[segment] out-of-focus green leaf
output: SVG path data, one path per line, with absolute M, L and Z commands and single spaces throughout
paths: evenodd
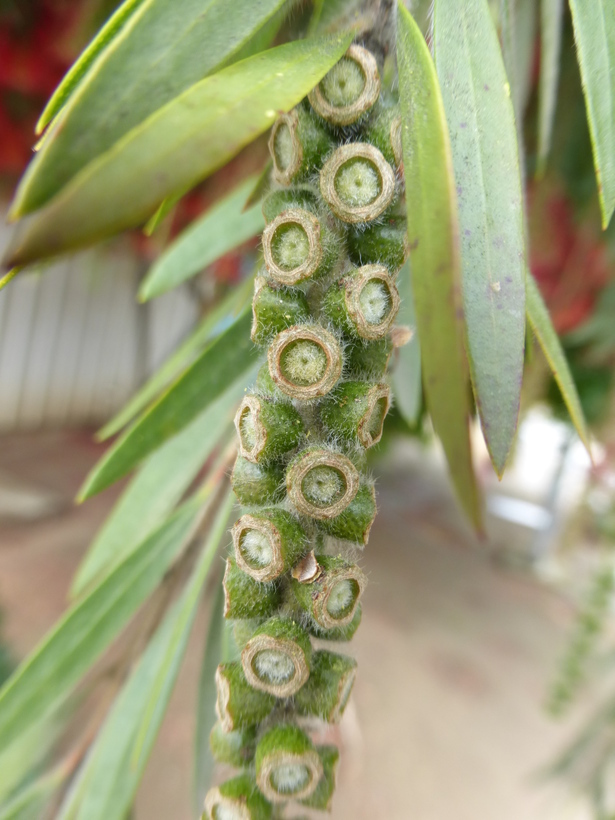
M 468 357 L 475 397 L 488 450 L 498 475 L 502 474 L 516 434 L 524 358 L 525 320 L 525 246 L 522 192 L 514 115 L 499 42 L 487 0 L 467 0 L 462 5 L 453 0 L 436 0 L 434 15 L 434 55 L 449 129 L 457 192 L 462 264 L 462 288 L 467 334 Z
M 164 442 L 180 431 L 204 410 L 240 376 L 255 364 L 258 354 L 250 339 L 251 311 L 245 311 L 230 328 L 213 341 L 188 369 L 119 439 L 107 452 L 89 474 L 79 494 L 79 499 L 83 500 L 107 487 L 126 474 Z
M 271 172 L 273 167 L 273 163 L 270 158 L 258 176 L 253 187 L 246 200 L 243 207 L 244 212 L 256 204 L 260 204 L 268 190 L 271 183 Z
M 5 749 L 24 732 L 51 712 L 58 702 L 65 697 L 120 632 L 132 616 L 157 586 L 171 563 L 192 533 L 200 514 L 200 504 L 196 498 L 181 507 L 172 517 L 141 543 L 139 547 L 86 597 L 71 607 L 54 628 L 16 671 L 0 691 L 0 751 Z
M 18 788 L 34 773 L 40 769 L 57 738 L 58 733 L 57 714 L 53 714 L 46 719 L 38 722 L 20 735 L 11 745 L 0 754 L 0 771 L 2 775 L 0 779 L 0 806 L 4 806 L 9 796 L 14 794 Z
M 510 84 L 512 100 L 519 134 L 522 133 L 523 118 L 530 94 L 535 51 L 535 42 L 537 25 L 536 0 L 500 0 L 500 14 L 502 29 L 502 48 L 507 77 Z
M 71 789 L 59 813 L 58 820 L 123 820 L 134 799 L 135 794 L 167 708 L 186 648 L 204 585 L 220 542 L 224 535 L 233 501 L 230 492 L 221 506 L 197 565 L 181 597 L 169 612 L 157 631 L 135 670 L 117 698 L 78 778 Z
M 550 149 L 557 96 L 564 7 L 563 0 L 541 0 L 541 49 L 539 95 L 537 172 L 541 175 L 544 171 Z
M 592 145 L 602 217 L 603 229 L 608 226 L 615 207 L 615 4 L 610 0 L 570 0 L 574 31 Z
M 61 785 L 67 777 L 68 773 L 64 768 L 60 766 L 23 787 L 5 804 L 0 806 L 0 820 L 40 820 L 44 815 L 44 808 L 54 793 Z
M 106 440 L 124 427 L 174 380 L 181 370 L 191 364 L 202 351 L 205 345 L 226 330 L 234 320 L 252 302 L 253 278 L 248 277 L 240 286 L 233 288 L 217 306 L 211 309 L 195 330 L 189 335 L 127 403 L 97 434 L 98 440 Z
M 71 596 L 80 596 L 86 588 L 107 573 L 112 566 L 133 550 L 136 545 L 164 520 L 178 502 L 214 449 L 224 441 L 224 431 L 229 428 L 232 413 L 243 394 L 248 377 L 242 377 L 190 424 L 151 455 L 120 498 L 95 539 L 77 571 L 71 589 Z
M 165 293 L 202 270 L 223 255 L 261 232 L 265 224 L 260 205 L 256 205 L 244 212 L 243 206 L 258 177 L 251 176 L 194 222 L 169 245 L 154 264 L 143 281 L 139 290 L 139 299 L 143 302 Z
M 108 151 L 132 130 L 179 95 L 230 61 L 249 39 L 280 7 L 284 0 L 234 0 L 231 14 L 227 0 L 145 0 L 124 20 L 112 43 L 86 74 L 58 117 L 19 187 L 11 212 L 13 217 L 20 217 L 43 206 L 91 161 Z M 150 208 L 150 215 L 167 193 Z
M 402 121 L 402 134 L 412 281 L 421 350 L 424 383 L 427 405 L 436 431 L 442 442 L 456 492 L 464 509 L 477 528 L 481 526 L 479 495 L 472 464 L 469 430 L 469 391 L 463 339 L 463 312 L 461 306 L 459 245 L 452 160 L 445 115 L 434 66 L 423 36 L 405 7 L 400 2 L 398 29 L 398 60 Z
M 392 375 L 392 382 L 395 398 L 395 405 L 407 423 L 411 426 L 415 426 L 421 413 L 422 393 L 421 366 L 421 351 L 417 328 L 416 314 L 412 289 L 412 279 L 410 265 L 407 261 L 398 275 L 397 284 L 401 300 L 401 304 L 397 319 L 398 323 L 411 329 L 413 333 L 411 341 L 398 350 L 395 366 Z
M 83 79 L 95 61 L 112 42 L 129 19 L 145 0 L 125 0 L 112 15 L 69 70 L 47 104 L 35 128 L 35 134 L 40 134 L 52 121 L 64 106 Z
M 577 390 L 559 340 L 551 321 L 547 308 L 532 275 L 528 273 L 526 284 L 527 290 L 527 310 L 528 318 L 561 392 L 562 397 L 581 440 L 591 457 L 589 434 Z
M 279 111 L 291 110 L 343 55 L 351 40 L 351 35 L 339 35 L 331 38 L 295 41 L 247 59 L 197 83 L 155 113 L 81 171 L 43 208 L 17 225 L 7 257 L 11 265 L 23 264 L 88 245 L 147 220 L 162 201 L 175 192 L 185 190 L 221 166 L 272 125 Z
M 152 216 L 143 227 L 143 232 L 147 237 L 152 236 L 162 223 L 168 214 L 171 213 L 179 201 L 182 197 L 182 193 L 179 193 L 164 199 Z

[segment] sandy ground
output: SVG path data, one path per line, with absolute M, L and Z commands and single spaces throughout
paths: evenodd
M 571 728 L 553 723 L 543 713 L 544 696 L 573 614 L 568 603 L 524 574 L 503 569 L 494 560 L 488 543 L 478 544 L 460 518 L 441 472 L 419 466 L 398 453 L 379 479 L 379 515 L 363 560 L 370 582 L 364 598 L 364 621 L 352 645 L 360 666 L 353 699 L 338 733 L 344 751 L 333 817 L 342 820 L 541 820 L 566 817 L 585 818 L 585 813 L 568 814 L 563 791 L 537 787 L 533 778 L 536 769 L 558 750 Z M 88 468 L 101 452 L 87 433 L 5 437 L 0 440 L 0 603 L 5 612 L 4 633 L 18 655 L 26 654 L 62 611 L 70 576 L 117 493 L 114 489 L 76 509 L 70 502 Z M 172 703 L 141 788 L 136 808 L 136 820 L 190 820 L 189 799 L 195 692 L 206 618 L 199 619 Z M 30 520 L 10 518 L 11 492 L 16 489 Z

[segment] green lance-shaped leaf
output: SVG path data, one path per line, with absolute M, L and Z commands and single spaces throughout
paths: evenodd
M 561 345 L 538 287 L 531 274 L 527 275 L 527 310 L 528 320 L 538 340 L 555 379 L 559 387 L 564 401 L 579 436 L 591 457 L 589 434 L 577 390 Z
M 256 176 L 251 176 L 191 225 L 168 247 L 150 269 L 139 290 L 139 300 L 146 301 L 168 291 L 202 270 L 221 256 L 261 232 L 265 224 L 260 205 L 256 205 L 242 213 L 242 208 L 256 181 Z
M 145 652 L 139 664 L 117 698 L 88 756 L 81 772 L 70 791 L 59 813 L 58 820 L 123 820 L 131 804 L 164 716 L 186 648 L 204 584 L 225 531 L 233 500 L 229 492 L 220 508 L 199 560 L 181 597 L 168 613 Z
M 391 378 L 397 408 L 407 423 L 412 426 L 416 425 L 421 411 L 422 399 L 421 358 L 421 349 L 418 335 L 416 331 L 417 323 L 412 284 L 410 265 L 408 261 L 401 270 L 398 276 L 397 285 L 401 300 L 401 303 L 397 318 L 398 324 L 409 327 L 413 333 L 409 343 L 399 349 Z
M 18 217 L 42 207 L 90 162 L 110 149 L 134 128 L 190 87 L 232 60 L 250 38 L 282 6 L 283 0 L 236 0 L 230 15 L 227 0 L 145 0 L 126 17 L 109 46 L 86 74 L 53 125 L 19 187 L 12 209 L 12 216 Z M 151 213 L 164 197 L 160 197 Z
M 147 220 L 165 197 L 188 188 L 221 166 L 272 125 L 279 110 L 288 111 L 304 97 L 345 52 L 352 38 L 348 34 L 330 38 L 296 41 L 251 57 L 197 83 L 157 111 L 85 167 L 41 210 L 18 225 L 7 257 L 16 265 L 59 254 L 76 247 L 83 247 Z M 230 20 L 237 16 L 224 12 Z
M 462 287 L 471 378 L 487 446 L 498 476 L 503 473 L 517 427 L 524 356 L 525 326 L 525 250 L 522 191 L 513 107 L 497 35 L 486 0 L 469 0 L 460 5 L 452 0 L 436 0 L 434 20 L 435 59 L 449 128 L 458 204 L 462 267 Z
M 71 587 L 71 597 L 79 596 L 90 585 L 109 572 L 110 568 L 134 549 L 136 545 L 167 517 L 186 491 L 214 449 L 222 442 L 232 420 L 232 414 L 244 390 L 247 379 L 243 377 L 236 382 L 190 424 L 151 455 L 119 499 L 91 546 L 77 571 Z
M 79 496 L 83 500 L 105 488 L 126 474 L 164 442 L 180 431 L 202 412 L 242 374 L 255 364 L 257 354 L 249 338 L 251 315 L 246 310 L 228 330 L 213 341 L 195 361 L 169 388 L 118 440 L 109 450 L 88 476 Z
M 173 352 L 150 378 L 127 403 L 97 434 L 98 440 L 105 440 L 114 435 L 124 427 L 171 383 L 179 373 L 194 361 L 212 339 L 216 338 L 227 329 L 241 312 L 251 302 L 253 278 L 249 276 L 242 285 L 232 289 L 220 303 L 209 311 L 203 320 Z
M 544 172 L 550 148 L 557 96 L 564 7 L 563 0 L 541 0 L 541 51 L 539 88 L 538 143 L 537 169 L 540 174 Z
M 577 53 L 585 99 L 602 215 L 602 224 L 605 230 L 615 209 L 615 4 L 610 0 L 570 0 Z
M 421 351 L 424 387 L 428 408 L 436 431 L 442 442 L 458 498 L 474 525 L 480 528 L 479 496 L 472 464 L 469 431 L 469 400 L 467 370 L 463 342 L 463 316 L 460 293 L 460 264 L 455 193 L 451 154 L 445 115 L 434 66 L 423 36 L 407 10 L 399 4 L 398 60 L 402 121 L 402 131 L 412 282 Z
M 196 499 L 188 502 L 150 536 L 86 597 L 71 607 L 55 627 L 16 671 L 0 691 L 0 751 L 8 747 L 12 741 L 36 722 L 45 717 L 73 688 L 157 586 L 171 563 L 189 538 L 199 517 L 200 504 Z
M 0 820 L 40 820 L 44 815 L 44 809 L 53 795 L 66 779 L 70 773 L 61 765 L 28 783 L 18 790 L 10 800 L 0 806 Z
M 517 123 L 518 134 L 522 134 L 522 123 L 532 86 L 532 73 L 535 55 L 535 42 L 537 23 L 536 0 L 500 0 L 500 18 L 502 33 L 502 50 L 506 72 L 511 90 L 511 95 Z

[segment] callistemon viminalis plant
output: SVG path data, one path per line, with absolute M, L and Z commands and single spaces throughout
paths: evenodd
M 233 528 L 233 553 L 227 560 L 224 582 L 226 618 L 232 619 L 241 660 L 221 664 L 216 672 L 218 721 L 210 737 L 215 759 L 244 769 L 241 774 L 207 793 L 204 815 L 212 820 L 271 818 L 290 799 L 320 810 L 330 809 L 339 750 L 332 746 L 314 746 L 309 732 L 320 721 L 338 723 L 349 700 L 356 672 L 356 661 L 327 647 L 350 640 L 359 626 L 366 578 L 357 563 L 376 514 L 375 489 L 366 469 L 366 450 L 379 442 L 391 399 L 384 376 L 395 341 L 393 326 L 400 302 L 395 280 L 406 254 L 399 168 L 401 160 L 401 123 L 396 102 L 381 92 L 379 68 L 373 53 L 356 43 L 299 106 L 276 121 L 269 140 L 275 187 L 264 200 L 263 267 L 256 280 L 253 303 L 252 341 L 266 349 L 267 359 L 235 417 L 240 450 L 231 476 L 235 494 L 245 510 Z

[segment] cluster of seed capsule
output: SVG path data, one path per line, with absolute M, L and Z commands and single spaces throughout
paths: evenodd
M 395 341 L 393 324 L 400 302 L 394 279 L 406 256 L 405 224 L 400 212 L 401 123 L 395 101 L 383 97 L 376 58 L 360 45 L 354 45 L 301 105 L 275 122 L 269 144 L 273 162 L 273 188 L 264 201 L 263 268 L 255 283 L 252 341 L 268 350 L 253 391 L 243 399 L 235 419 L 240 449 L 232 476 L 233 489 L 246 511 L 233 527 L 233 555 L 227 559 L 224 581 L 226 617 L 232 619 L 241 658 L 217 667 L 217 721 L 210 738 L 215 759 L 242 768 L 243 773 L 208 792 L 204 817 L 213 820 L 267 820 L 289 799 L 322 811 L 330 808 L 338 756 L 336 746 L 314 746 L 308 731 L 315 720 L 338 723 L 349 698 L 357 669 L 354 659 L 325 648 L 327 641 L 349 641 L 359 625 L 365 576 L 352 559 L 367 542 L 376 511 L 374 486 L 365 471 L 365 451 L 379 441 L 391 398 L 384 376 Z

